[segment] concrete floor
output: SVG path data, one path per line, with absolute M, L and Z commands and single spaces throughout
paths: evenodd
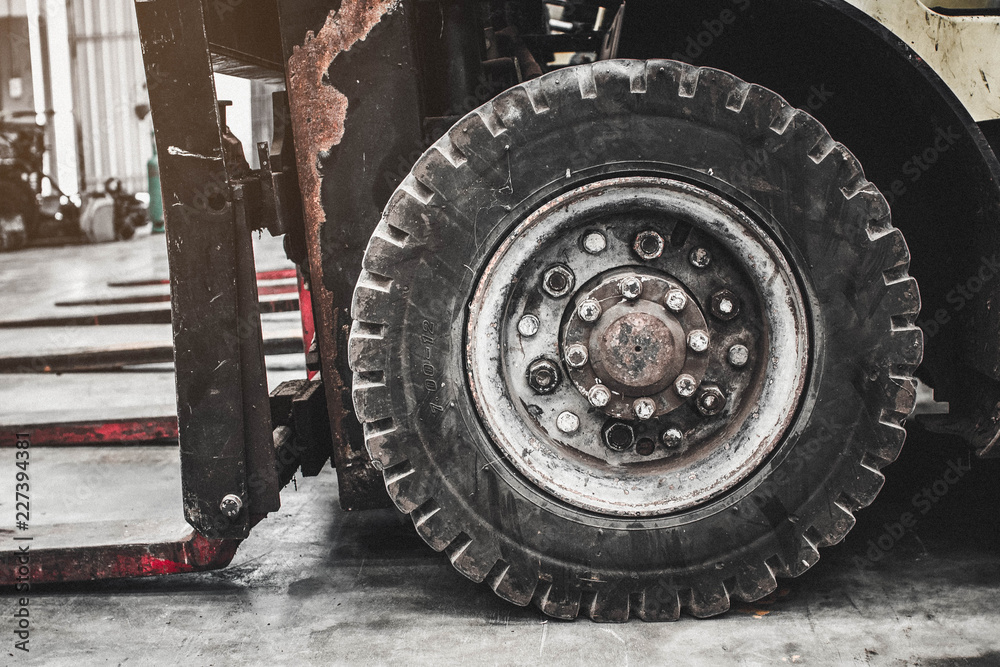
M 68 665 L 92 664 L 185 665 L 435 664 L 766 665 L 1000 665 L 998 524 L 995 497 L 996 463 L 972 461 L 972 469 L 875 562 L 864 560 L 904 511 L 915 512 L 911 496 L 941 479 L 950 462 L 969 463 L 957 452 L 943 451 L 937 437 L 913 437 L 901 460 L 889 469 L 887 488 L 841 545 L 823 551 L 819 564 L 797 580 L 782 580 L 777 594 L 755 604 L 738 604 L 727 615 L 707 621 L 684 617 L 676 623 L 607 625 L 549 620 L 533 608 L 517 608 L 501 600 L 485 587 L 466 580 L 416 536 L 407 518 L 393 511 L 345 513 L 338 506 L 335 474 L 330 470 L 284 490 L 282 510 L 259 525 L 225 571 L 138 580 L 38 587 L 30 597 L 34 627 L 31 658 L 8 656 L 9 664 Z M 48 482 L 36 498 L 39 505 L 66 506 L 59 518 L 75 517 L 80 509 L 103 510 L 116 498 L 162 499 L 155 513 L 180 509 L 174 448 L 119 449 L 117 453 L 37 449 L 36 469 Z M 141 473 L 157 475 L 158 482 L 140 494 L 130 493 Z M 141 502 L 135 500 L 118 512 L 142 512 Z M 84 489 L 67 499 L 66 488 Z
M 37 587 L 31 593 L 31 654 L 13 651 L 10 595 L 0 601 L 0 664 L 75 665 L 548 664 L 655 665 L 1000 665 L 1000 519 L 996 510 L 998 462 L 970 460 L 958 442 L 916 429 L 898 462 L 887 469 L 887 485 L 873 507 L 859 513 L 857 526 L 842 544 L 823 550 L 819 564 L 797 580 L 782 580 L 776 594 L 755 604 L 739 604 L 721 618 L 658 624 L 635 621 L 619 625 L 556 621 L 500 600 L 487 587 L 467 581 L 417 537 L 408 519 L 394 511 L 345 513 L 338 507 L 336 475 L 330 469 L 284 490 L 282 510 L 258 525 L 228 568 L 215 572 L 134 580 Z M 176 448 L 34 449 L 32 466 L 38 481 L 33 504 L 40 522 L 83 520 L 90 516 L 181 516 Z M 51 396 L 61 395 L 55 376 L 0 376 L 0 415 L 9 419 L 13 397 L 49 381 Z M 6 289 L 16 255 L 0 256 L 0 308 L 6 316 L 14 302 Z M 155 378 L 169 391 L 169 372 L 94 378 L 94 393 L 122 381 L 120 376 Z M 0 470 L 0 516 L 10 517 L 13 476 Z M 118 392 L 88 403 L 87 410 L 116 409 Z M 894 526 L 907 511 L 917 518 L 898 538 Z M 925 488 L 930 495 L 925 515 L 914 501 Z M 970 466 L 955 483 L 947 470 Z M 109 249 L 128 260 L 126 243 Z M 93 247 L 54 252 L 88 255 Z M 77 404 L 77 396 L 68 396 L 66 410 Z M 58 291 L 42 283 L 40 293 Z
M 168 274 L 164 236 L 149 234 L 148 227 L 126 242 L 30 249 L 14 253 L 0 254 L 0 323 L 36 319 L 131 312 L 169 307 L 166 303 L 119 305 L 56 305 L 61 303 L 131 296 L 169 295 L 168 285 L 121 288 L 108 285 L 115 282 L 166 279 Z M 172 364 L 155 364 L 136 367 L 125 373 L 0 374 L 0 426 L 108 418 L 122 419 L 170 415 L 176 412 Z M 121 325 L 0 328 L 0 357 L 19 357 L 33 353 L 43 357 L 48 353 L 162 344 L 171 344 L 170 324 L 134 324 Z M 258 271 L 295 268 L 284 255 L 282 241 L 265 234 L 253 240 Z M 286 380 L 305 377 L 303 355 L 279 355 L 267 358 L 270 389 Z M 274 338 L 301 336 L 299 312 L 262 314 L 264 336 Z

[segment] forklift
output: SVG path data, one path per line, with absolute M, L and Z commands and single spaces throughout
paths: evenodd
M 411 517 L 417 534 L 465 575 L 516 605 L 534 604 L 551 617 L 616 621 L 711 617 L 774 592 L 779 577 L 798 577 L 853 528 L 856 512 L 874 501 L 911 425 L 963 437 L 979 457 L 1000 454 L 1000 283 L 982 269 L 1000 250 L 1000 99 L 989 87 L 1000 74 L 1000 17 L 995 10 L 930 9 L 915 0 L 627 0 L 142 0 L 136 6 L 165 205 L 184 510 L 191 534 L 175 541 L 46 543 L 36 538 L 30 565 L 5 569 L 1 583 L 72 581 L 224 568 L 252 527 L 280 508 L 280 489 L 295 475 L 336 469 L 341 505 L 348 512 L 394 506 Z M 310 377 L 267 392 L 250 237 L 262 231 L 281 237 L 306 290 Z M 273 97 L 273 140 L 246 147 L 229 130 L 212 80 L 217 72 L 282 84 Z M 973 78 L 959 53 L 928 55 L 937 45 L 988 38 L 967 44 L 977 63 Z M 945 410 L 914 411 L 919 395 Z

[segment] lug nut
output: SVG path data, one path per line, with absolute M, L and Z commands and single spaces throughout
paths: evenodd
M 650 438 L 640 438 L 636 444 L 636 453 L 643 456 L 648 456 L 654 453 L 655 447 L 655 442 Z
M 574 275 L 569 269 L 561 265 L 555 265 L 546 270 L 543 277 L 543 288 L 548 295 L 552 297 L 557 298 L 564 296 L 572 290 L 574 283 Z
M 736 344 L 731 347 L 728 352 L 728 359 L 731 364 L 736 367 L 742 367 L 749 361 L 749 351 L 747 347 L 740 344 Z
M 628 276 L 621 279 L 619 283 L 619 288 L 622 295 L 625 299 L 633 300 L 639 297 L 642 291 L 642 282 L 637 276 Z
M 591 299 L 587 299 L 578 306 L 578 312 L 579 318 L 588 323 L 597 321 L 600 317 L 602 313 L 602 309 L 598 301 Z
M 565 358 L 568 365 L 573 368 L 581 368 L 586 364 L 589 358 L 587 348 L 581 344 L 573 344 L 568 347 L 566 351 Z
M 647 397 L 637 398 L 633 403 L 633 412 L 638 419 L 643 420 L 648 420 L 655 414 L 656 408 L 655 402 L 651 399 Z
M 540 394 L 548 394 L 555 390 L 561 381 L 561 377 L 558 365 L 548 359 L 542 358 L 532 362 L 528 368 L 527 379 L 529 386 L 535 391 Z
M 689 253 L 689 260 L 692 265 L 697 268 L 702 269 L 706 268 L 711 263 L 711 254 L 707 249 L 700 247 L 696 247 Z
M 564 433 L 574 433 L 579 429 L 580 423 L 579 417 L 574 412 L 564 411 L 557 416 L 556 425 L 559 430 Z
M 598 254 L 604 251 L 607 246 L 606 238 L 603 233 L 596 231 L 592 231 L 585 234 L 582 241 L 583 247 L 585 251 L 591 254 Z
M 527 314 L 522 317 L 518 322 L 517 329 L 520 335 L 524 337 L 530 337 L 535 335 L 539 328 L 539 320 L 535 315 Z
M 731 320 L 739 314 L 740 307 L 738 297 L 731 291 L 727 289 L 722 289 L 714 293 L 711 298 L 711 311 L 714 316 L 725 321 Z
M 680 396 L 686 398 L 693 395 L 697 387 L 697 383 L 694 377 L 688 374 L 681 374 L 676 379 L 674 385 L 676 393 Z
M 661 235 L 654 231 L 643 231 L 638 234 L 633 245 L 633 249 L 641 259 L 648 260 L 652 260 L 658 258 L 662 255 L 665 245 L 664 239 Z
M 696 402 L 699 412 L 706 416 L 713 416 L 722 411 L 726 403 L 726 398 L 719 388 L 714 386 L 709 385 L 702 388 Z
M 695 352 L 701 353 L 707 350 L 709 346 L 709 337 L 706 331 L 700 330 L 695 330 L 690 332 L 687 338 L 688 346 Z
M 243 501 L 238 495 L 232 494 L 226 494 L 220 502 L 220 511 L 222 511 L 224 515 L 230 518 L 235 518 L 241 512 L 243 505 Z
M 610 401 L 611 397 L 611 393 L 609 389 L 603 385 L 598 384 L 593 386 L 588 393 L 588 399 L 591 405 L 595 407 L 601 408 L 607 405 Z
M 625 423 L 616 421 L 606 426 L 603 430 L 603 434 L 606 445 L 611 449 L 617 451 L 624 451 L 631 447 L 634 441 L 634 432 L 631 426 Z
M 661 436 L 661 440 L 666 448 L 675 448 L 680 446 L 683 441 L 683 433 L 677 428 L 670 427 L 664 431 Z
M 665 297 L 665 304 L 667 308 L 673 312 L 681 312 L 686 306 L 687 302 L 687 298 L 685 294 L 681 289 L 673 288 L 668 291 Z

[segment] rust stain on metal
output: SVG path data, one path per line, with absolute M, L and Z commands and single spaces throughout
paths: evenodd
M 308 249 L 314 312 L 317 316 L 317 329 L 337 468 L 339 477 L 350 460 L 359 458 L 343 437 L 343 421 L 347 415 L 342 403 L 346 386 L 336 369 L 338 314 L 334 309 L 332 294 L 325 288 L 320 237 L 320 230 L 326 219 L 321 200 L 321 178 L 318 165 L 319 156 L 339 144 L 344 135 L 348 104 L 347 95 L 322 81 L 336 57 L 366 38 L 383 17 L 397 8 L 400 0 L 344 0 L 339 10 L 330 12 L 318 34 L 307 32 L 303 45 L 295 47 L 288 61 L 289 98 Z
M 331 12 L 318 34 L 308 33 L 302 46 L 295 47 L 288 63 L 290 103 L 293 116 L 296 122 L 293 127 L 298 156 L 299 176 L 309 223 L 324 218 L 319 197 L 319 175 L 316 161 L 319 153 L 329 150 L 340 142 L 343 136 L 348 105 L 347 97 L 337 89 L 324 83 L 323 78 L 337 55 L 351 49 L 357 42 L 365 40 L 384 15 L 393 11 L 398 5 L 399 0 L 378 0 L 371 2 L 356 0 L 345 0 L 339 11 Z

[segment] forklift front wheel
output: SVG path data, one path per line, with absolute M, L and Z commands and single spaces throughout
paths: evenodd
M 794 109 L 775 93 L 720 71 L 664 61 L 604 61 L 561 70 L 512 88 L 463 118 L 423 155 L 392 197 L 368 247 L 354 297 L 350 351 L 355 405 L 372 459 L 384 471 L 387 491 L 431 547 L 446 552 L 457 570 L 517 604 L 533 602 L 553 617 L 676 619 L 683 608 L 698 617 L 724 612 L 733 596 L 752 602 L 776 589 L 776 576 L 798 576 L 818 560 L 818 548 L 839 542 L 884 483 L 881 468 L 896 458 L 905 435 L 902 425 L 914 402 L 912 375 L 922 355 L 918 287 L 907 274 L 909 254 L 883 197 L 865 178 L 856 158 L 807 113 Z

